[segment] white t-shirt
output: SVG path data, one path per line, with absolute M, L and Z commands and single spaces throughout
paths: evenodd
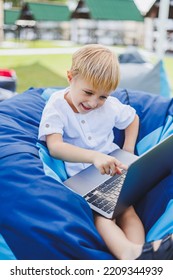
M 65 93 L 69 90 L 67 89 L 58 91 L 53 94 L 48 101 L 43 111 L 39 129 L 39 139 L 45 141 L 45 136 L 54 133 L 58 133 L 62 134 L 63 140 L 64 142 L 69 143 L 82 148 L 96 150 L 106 154 L 108 154 L 119 147 L 113 142 L 114 139 L 113 128 L 123 129 L 127 128 L 134 119 L 136 112 L 131 106 L 122 104 L 117 98 L 109 96 L 105 101 L 104 105 L 85 114 L 75 113 L 64 98 Z M 72 176 L 90 165 L 85 163 L 77 163 L 65 162 L 66 171 L 69 176 Z

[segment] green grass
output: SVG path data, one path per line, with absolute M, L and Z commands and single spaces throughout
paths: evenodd
M 164 63 L 166 71 L 166 73 L 167 73 L 171 88 L 172 94 L 173 96 L 173 73 L 172 75 L 173 71 L 173 56 L 171 57 L 166 56 L 164 59 Z
M 21 93 L 30 87 L 40 87 L 63 86 L 67 86 L 66 71 L 69 69 L 71 60 L 71 55 L 66 54 L 66 55 L 63 54 L 59 55 L 46 55 L 12 56 L 0 56 L 0 62 L 1 68 L 7 68 L 14 69 L 16 73 L 17 77 L 17 92 Z
M 38 64 L 37 62 L 32 64 L 15 67 L 13 68 L 16 72 L 18 77 L 19 77 L 17 83 L 17 90 L 18 92 L 22 92 L 31 87 L 43 87 L 62 86 L 66 86 L 67 82 L 65 78 L 60 75 L 57 74 L 39 63 Z

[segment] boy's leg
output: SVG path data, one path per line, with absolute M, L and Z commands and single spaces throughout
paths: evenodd
M 118 217 L 117 217 L 116 221 L 117 225 L 121 228 L 125 235 L 126 235 L 127 239 L 134 243 L 139 244 L 144 244 L 145 240 L 145 233 L 143 225 L 141 221 L 135 211 L 133 206 L 130 206 L 125 212 Z
M 116 224 L 114 220 L 107 219 L 102 216 L 95 214 L 95 224 L 97 228 L 98 232 L 99 232 L 105 242 L 111 253 L 119 259 L 134 259 L 139 256 L 142 250 L 143 243 L 140 244 L 142 245 L 134 244 L 128 240 L 126 236 L 120 227 Z
M 168 256 L 171 252 L 171 256 L 172 256 L 173 248 L 173 234 L 169 236 L 166 239 L 169 237 L 168 244 L 165 243 L 164 240 L 159 240 L 155 241 L 152 243 L 146 243 L 147 247 L 149 244 L 150 246 L 149 252 L 147 248 L 147 252 L 143 251 L 143 244 L 136 244 L 129 240 L 128 240 L 126 236 L 120 227 L 116 224 L 114 220 L 110 220 L 96 214 L 95 217 L 95 223 L 96 227 L 106 244 L 111 253 L 119 259 L 128 260 L 136 259 L 136 258 L 140 257 L 140 259 L 146 259 L 145 253 L 149 253 L 149 255 L 147 259 L 156 259 L 154 260 L 161 259 L 173 259 Z M 137 233 L 137 228 L 136 231 Z

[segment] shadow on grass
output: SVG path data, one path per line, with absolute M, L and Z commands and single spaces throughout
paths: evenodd
M 20 93 L 24 92 L 26 90 L 31 87 L 38 87 L 36 88 L 43 87 L 49 87 L 66 86 L 68 85 L 67 80 L 63 77 L 55 73 L 49 69 L 39 63 L 33 63 L 35 64 L 28 65 L 24 65 L 16 67 L 13 67 L 16 73 L 17 77 L 17 92 Z

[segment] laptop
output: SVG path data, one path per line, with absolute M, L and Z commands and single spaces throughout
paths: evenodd
M 116 157 L 119 160 L 128 166 L 128 171 L 123 171 L 121 175 L 116 174 L 115 176 L 105 175 L 101 175 L 99 171 L 92 165 L 66 180 L 64 184 L 72 190 L 85 198 L 93 210 L 107 218 L 112 219 L 123 212 L 128 207 L 136 203 L 151 189 L 170 173 L 172 172 L 173 166 L 173 134 L 139 157 L 125 151 L 118 149 L 112 152 L 111 155 Z

